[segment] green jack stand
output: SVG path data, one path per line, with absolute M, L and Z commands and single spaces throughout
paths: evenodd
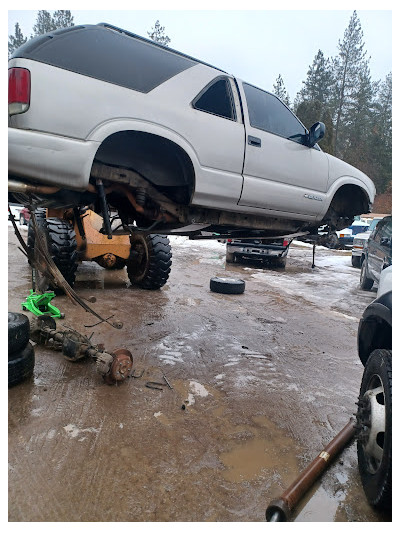
M 59 309 L 53 305 L 50 304 L 50 301 L 55 297 L 55 293 L 52 291 L 47 291 L 43 294 L 39 294 L 30 289 L 30 295 L 26 298 L 26 302 L 22 303 L 22 309 L 32 312 L 34 315 L 38 316 L 47 315 L 53 318 L 60 318 L 60 319 L 65 317 L 64 313 L 61 313 Z

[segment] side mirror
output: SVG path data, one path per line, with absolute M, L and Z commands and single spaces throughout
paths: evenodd
M 321 122 L 317 122 L 312 126 L 308 135 L 308 143 L 307 143 L 309 147 L 312 147 L 325 136 L 325 124 Z

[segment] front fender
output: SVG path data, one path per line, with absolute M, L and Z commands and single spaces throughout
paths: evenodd
M 328 210 L 331 203 L 335 195 L 340 188 L 346 185 L 353 185 L 359 187 L 363 191 L 370 206 L 372 206 L 375 196 L 376 191 L 372 181 L 368 178 L 371 183 L 367 183 L 361 179 L 356 177 L 348 176 L 342 176 L 335 180 L 328 190 L 322 205 L 322 211 L 321 209 L 320 217 L 324 216 Z

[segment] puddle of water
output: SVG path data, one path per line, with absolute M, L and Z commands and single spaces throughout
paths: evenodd
M 260 416 L 252 418 L 258 427 L 236 428 L 236 431 L 244 429 L 254 436 L 236 444 L 227 452 L 223 452 L 219 458 L 226 467 L 223 475 L 226 480 L 232 482 L 240 482 L 253 480 L 261 475 L 265 477 L 280 476 L 284 485 L 290 483 L 298 471 L 296 455 L 297 445 L 284 432 L 265 417 Z M 266 432 L 268 436 L 264 437 Z
M 327 492 L 320 486 L 312 496 L 294 520 L 296 522 L 333 522 L 339 505 L 339 502 L 329 496 Z

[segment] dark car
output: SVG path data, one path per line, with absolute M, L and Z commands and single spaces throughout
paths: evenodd
M 375 282 L 379 282 L 381 271 L 392 264 L 392 217 L 388 216 L 381 220 L 374 229 L 364 247 L 361 259 L 360 288 L 364 290 L 370 290 Z
M 358 335 L 358 352 L 360 360 L 365 367 L 360 388 L 356 423 L 358 465 L 362 484 L 369 503 L 377 508 L 390 510 L 392 506 L 392 334 L 392 298 L 391 281 L 387 292 L 383 293 L 368 306 L 364 312 L 359 324 Z
M 273 265 L 282 268 L 286 267 L 286 260 L 291 240 L 281 239 L 270 240 L 252 239 L 227 239 L 226 256 L 226 262 L 231 263 L 242 260 L 254 260 Z

